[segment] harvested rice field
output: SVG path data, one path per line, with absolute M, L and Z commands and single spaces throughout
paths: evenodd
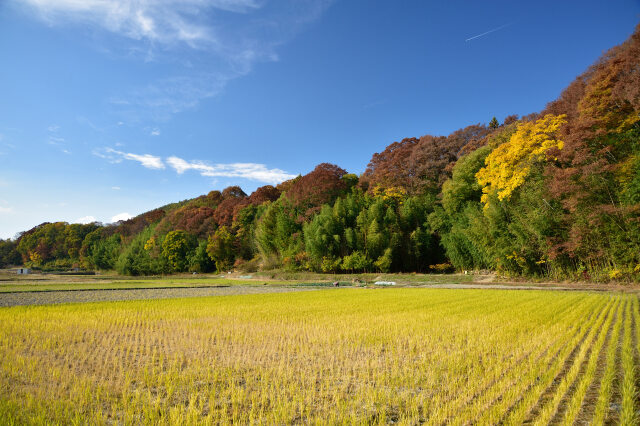
M 0 307 L 24 305 L 39 305 L 84 302 L 115 301 L 151 299 L 160 299 L 234 295 L 289 292 L 309 290 L 314 288 L 301 286 L 295 287 L 257 286 L 211 286 L 213 287 L 155 288 L 121 289 L 77 290 L 30 291 L 0 292 Z
M 4 424 L 47 423 L 110 424 L 441 424 L 446 423 L 465 424 L 638 424 L 638 408 L 640 308 L 636 294 L 584 292 L 426 289 L 422 288 L 374 289 L 359 288 L 212 297 L 5 307 L 0 309 L 0 420 Z

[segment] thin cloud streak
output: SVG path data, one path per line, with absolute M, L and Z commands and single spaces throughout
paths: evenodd
M 513 23 L 514 22 L 509 22 L 511 23 L 508 23 L 498 27 L 485 32 L 471 37 L 465 40 L 465 42 L 469 42 L 470 41 L 484 36 L 500 30 L 512 25 Z
M 167 157 L 165 161 L 160 157 L 149 154 L 136 154 L 119 151 L 112 148 L 103 148 L 93 152 L 94 155 L 115 164 L 120 163 L 124 160 L 136 161 L 145 168 L 159 170 L 166 169 L 165 162 L 180 175 L 190 170 L 197 171 L 202 177 L 215 177 L 238 178 L 247 179 L 272 184 L 276 184 L 296 177 L 297 176 L 277 168 L 268 168 L 265 164 L 253 163 L 248 163 L 208 164 L 202 161 L 188 161 L 176 156 Z M 117 187 L 111 187 L 115 190 L 121 188 Z
M 119 163 L 123 160 L 127 160 L 139 162 L 144 168 L 159 170 L 165 169 L 165 165 L 160 157 L 154 156 L 150 154 L 140 154 L 128 153 L 112 149 L 113 148 L 104 148 L 101 150 L 94 150 L 93 154 L 99 157 L 107 160 L 112 163 Z
M 272 184 L 276 184 L 295 177 L 296 176 L 278 168 L 268 169 L 265 164 L 249 163 L 241 163 L 219 164 L 209 165 L 200 161 L 195 161 L 189 162 L 178 157 L 172 156 L 166 160 L 167 164 L 174 169 L 179 175 L 189 170 L 193 170 L 199 172 L 201 176 L 212 177 L 243 178 Z

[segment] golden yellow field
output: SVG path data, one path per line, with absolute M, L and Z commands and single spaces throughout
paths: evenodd
M 0 308 L 0 422 L 10 424 L 38 423 L 123 424 L 279 424 L 306 423 L 320 424 L 453 423 L 457 424 L 596 423 L 637 424 L 637 377 L 640 307 L 636 295 L 575 292 L 419 289 L 337 289 L 292 293 Z

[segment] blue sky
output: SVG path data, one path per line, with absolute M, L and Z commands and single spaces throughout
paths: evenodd
M 44 221 L 112 221 L 237 183 L 247 191 L 307 172 L 320 162 L 332 162 L 354 173 L 362 173 L 372 154 L 405 137 L 447 133 L 470 124 L 540 110 L 605 50 L 627 39 L 640 19 L 640 1 L 515 1 L 233 0 L 3 0 L 0 5 L 0 238 L 11 237 Z

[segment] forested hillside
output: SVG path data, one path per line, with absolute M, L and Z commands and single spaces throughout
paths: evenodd
M 88 269 L 112 270 L 133 275 L 195 271 L 199 272 L 280 268 L 328 272 L 399 271 L 494 270 L 504 274 L 555 278 L 640 281 L 640 25 L 628 41 L 610 50 L 541 111 L 525 117 L 509 116 L 501 124 L 494 118 L 487 124 L 474 124 L 444 136 L 427 135 L 392 143 L 383 152 L 374 154 L 364 173 L 359 177 L 331 164 L 320 164 L 311 172 L 275 186 L 262 186 L 249 196 L 236 186 L 150 211 L 130 220 L 110 225 L 90 224 L 45 223 L 21 234 L 16 240 L 0 241 L 0 266 L 21 263 L 35 268 L 62 269 L 77 266 Z

